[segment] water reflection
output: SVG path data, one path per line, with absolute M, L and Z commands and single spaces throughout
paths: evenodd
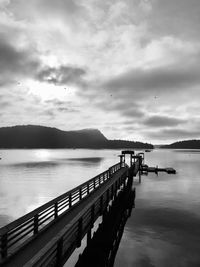
M 164 173 L 157 176 L 151 174 L 146 177 L 142 177 L 142 183 L 137 188 L 137 195 L 136 208 L 132 217 L 128 222 L 120 246 L 117 256 L 115 267 L 124 266 L 130 267 L 134 266 L 143 267 L 149 266 L 160 267 L 193 267 L 200 266 L 199 243 L 200 245 L 200 201 L 199 197 L 200 183 L 199 177 L 200 167 L 199 163 L 200 159 L 200 154 L 187 151 L 182 152 L 167 150 L 157 150 L 146 156 L 149 165 L 169 166 L 174 168 L 178 171 L 175 176 L 168 175 Z
M 137 209 L 137 205 L 134 214 L 128 222 L 123 240 L 120 246 L 121 248 L 117 258 L 117 262 L 116 266 L 122 266 L 126 261 L 126 266 L 167 266 L 199 266 L 200 260 L 199 250 L 200 228 L 199 229 L 200 222 L 200 218 L 191 212 L 183 211 L 170 208 L 165 209 L 153 208 L 149 208 L 145 207 L 141 209 Z

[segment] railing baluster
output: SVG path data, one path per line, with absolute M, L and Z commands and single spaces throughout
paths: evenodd
M 80 187 L 79 192 L 79 198 L 81 201 L 82 197 L 82 187 Z
M 96 186 L 95 185 L 96 182 L 94 178 L 93 185 L 94 190 Z

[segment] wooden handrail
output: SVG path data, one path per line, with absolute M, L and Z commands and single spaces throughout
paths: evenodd
M 45 228 L 65 212 L 69 211 L 73 206 L 79 202 L 84 198 L 89 195 L 100 186 L 108 180 L 111 176 L 113 174 L 120 169 L 128 165 L 117 163 L 111 167 L 106 171 L 103 172 L 87 181 L 67 192 L 59 196 L 39 207 L 25 215 L 5 226 L 0 229 L 0 236 L 1 240 L 0 247 L 0 253 L 2 258 L 7 258 L 8 254 L 13 253 L 13 248 L 17 242 L 23 243 L 28 241 L 26 240 L 37 235 Z M 14 251 L 18 250 L 14 247 Z
M 123 172 L 125 173 L 121 176 L 120 176 L 118 180 L 113 182 L 103 193 L 102 195 L 97 197 L 93 199 L 89 206 L 87 206 L 76 215 L 72 220 L 69 225 L 67 225 L 51 240 L 28 262 L 23 267 L 28 267 L 33 266 L 31 267 L 42 266 L 48 266 L 49 263 L 54 264 L 51 266 L 57 266 L 56 261 L 58 258 L 58 246 L 61 239 L 64 244 L 62 251 L 62 255 L 64 255 L 65 261 L 69 257 L 75 248 L 80 245 L 80 238 L 82 239 L 83 237 L 91 227 L 95 220 L 101 215 L 103 210 L 107 207 L 108 203 L 113 197 L 113 185 L 116 193 L 120 186 L 127 187 L 127 172 Z M 80 233 L 80 222 L 84 222 Z M 69 244 L 68 239 L 71 243 Z

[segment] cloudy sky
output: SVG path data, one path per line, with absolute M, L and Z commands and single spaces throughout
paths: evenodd
M 109 0 L 105 1 L 95 0 L 0 0 L 0 127 L 22 124 L 34 124 L 55 127 L 65 130 L 73 130 L 87 128 L 99 128 L 107 138 L 136 140 L 157 143 L 165 143 L 183 139 L 200 138 L 200 0 Z

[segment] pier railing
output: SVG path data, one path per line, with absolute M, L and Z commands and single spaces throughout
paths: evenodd
M 67 225 L 48 243 L 28 262 L 23 267 L 43 267 L 54 266 L 61 267 L 66 261 L 77 247 L 80 247 L 82 238 L 90 231 L 94 223 L 99 216 L 103 214 L 109 203 L 113 198 L 117 196 L 117 192 L 121 187 L 126 187 L 128 183 L 128 172 L 124 170 L 123 174 L 118 177 L 118 179 L 113 181 L 100 196 L 97 197 L 87 206 L 79 213 L 72 220 L 69 225 Z
M 99 187 L 107 181 L 116 172 L 122 168 L 128 166 L 124 163 L 118 163 L 105 171 L 84 183 L 71 190 L 52 200 L 20 218 L 0 229 L 0 254 L 2 259 L 5 259 L 11 254 L 18 250 L 20 247 L 25 245 L 30 239 L 35 237 L 42 231 L 51 224 L 60 216 L 67 212 L 80 202 L 83 198 L 87 197 L 91 194 Z M 88 211 L 85 215 L 82 222 L 87 221 L 88 216 L 92 216 L 93 212 L 95 217 L 95 208 L 94 211 Z M 74 231 L 77 232 L 77 227 L 80 228 L 80 222 L 74 223 Z M 57 243 L 56 248 L 57 250 Z

